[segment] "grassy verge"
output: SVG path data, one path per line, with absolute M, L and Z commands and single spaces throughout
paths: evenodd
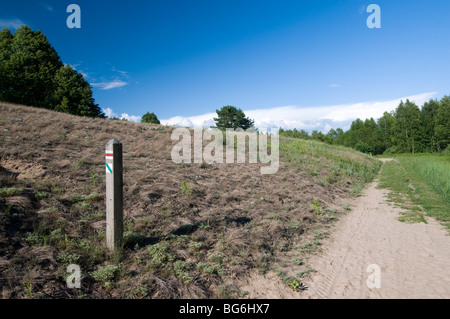
M 390 188 L 389 200 L 405 210 L 399 220 L 406 222 L 425 222 L 424 213 L 428 216 L 434 217 L 439 221 L 450 231 L 450 202 L 449 198 L 450 172 L 450 158 L 445 156 L 431 155 L 401 155 L 396 157 L 397 161 L 386 162 L 381 173 L 380 180 L 380 187 L 386 188 Z
M 329 145 L 321 142 L 283 137 L 280 140 L 280 155 L 283 156 L 285 161 L 295 165 L 304 169 L 315 179 L 319 185 L 325 186 L 344 181 L 350 178 L 352 179 L 352 194 L 358 196 L 366 183 L 371 182 L 378 173 L 381 167 L 382 162 L 373 157 L 342 146 Z

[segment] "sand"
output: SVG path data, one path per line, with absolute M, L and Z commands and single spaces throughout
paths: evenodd
M 425 217 L 428 223 L 407 224 L 398 220 L 401 209 L 386 202 L 387 189 L 377 189 L 378 181 L 376 180 L 368 186 L 358 198 L 351 205 L 352 210 L 338 221 L 330 236 L 323 244 L 323 252 L 313 257 L 307 262 L 317 271 L 304 280 L 309 289 L 298 293 L 291 291 L 275 276 L 269 274 L 265 276 L 254 275 L 243 288 L 250 292 L 250 298 L 317 298 L 324 299 L 335 298 L 354 299 L 369 298 L 373 299 L 382 298 L 450 298 L 450 235 L 434 218 Z M 370 265 L 380 268 L 379 281 L 375 281 L 373 268 L 368 271 Z M 367 283 L 369 278 L 370 289 Z M 375 284 L 379 283 L 379 289 Z

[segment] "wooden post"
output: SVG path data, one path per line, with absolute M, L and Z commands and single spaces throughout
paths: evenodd
M 106 145 L 105 150 L 105 159 L 106 163 L 105 167 L 106 171 L 106 237 L 107 247 L 112 251 L 121 248 L 123 232 L 123 189 L 122 144 L 121 142 L 115 139 L 111 139 Z

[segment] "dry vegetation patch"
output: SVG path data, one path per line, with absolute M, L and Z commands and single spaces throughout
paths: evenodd
M 343 211 L 340 205 L 348 197 L 357 195 L 363 184 L 371 179 L 379 168 L 378 161 L 348 149 L 300 140 L 281 139 L 280 168 L 275 175 L 260 175 L 260 164 L 175 164 L 171 159 L 171 150 L 176 141 L 171 140 L 172 127 L 134 123 L 117 120 L 83 118 L 30 107 L 0 103 L 0 281 L 4 298 L 181 298 L 224 298 L 249 296 L 240 288 L 243 279 L 256 270 L 262 273 L 274 271 L 289 285 L 293 279 L 300 280 L 310 272 L 307 263 L 308 255 L 319 250 L 322 236 Z M 123 143 L 124 157 L 124 248 L 120 254 L 110 255 L 105 248 L 105 184 L 104 149 L 106 142 L 114 137 Z M 82 272 L 82 289 L 66 289 L 66 267 L 73 263 L 80 265 Z

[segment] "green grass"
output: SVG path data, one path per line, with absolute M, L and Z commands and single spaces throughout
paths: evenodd
M 346 147 L 326 144 L 321 142 L 291 138 L 282 137 L 280 140 L 280 154 L 286 161 L 303 168 L 313 176 L 318 176 L 324 166 L 332 173 L 319 180 L 324 185 L 337 182 L 346 178 L 350 177 L 355 179 L 355 184 L 354 194 L 358 195 L 364 184 L 373 180 L 381 167 L 382 163 L 377 159 L 371 156 Z
M 428 155 L 417 155 L 415 156 L 401 157 L 399 158 L 401 162 L 409 172 L 412 171 L 416 172 L 419 177 L 436 191 L 446 202 L 450 204 L 450 156 Z
M 380 187 L 386 188 L 390 188 L 389 200 L 405 210 L 399 220 L 407 222 L 425 222 L 424 213 L 428 216 L 433 217 L 439 221 L 450 231 L 450 156 L 428 155 L 400 155 L 396 157 L 397 161 L 386 162 L 383 168 L 380 178 Z
M 0 188 L 0 197 L 9 197 L 16 196 L 22 193 L 23 192 L 23 188 L 11 187 L 2 187 L 4 188 Z

